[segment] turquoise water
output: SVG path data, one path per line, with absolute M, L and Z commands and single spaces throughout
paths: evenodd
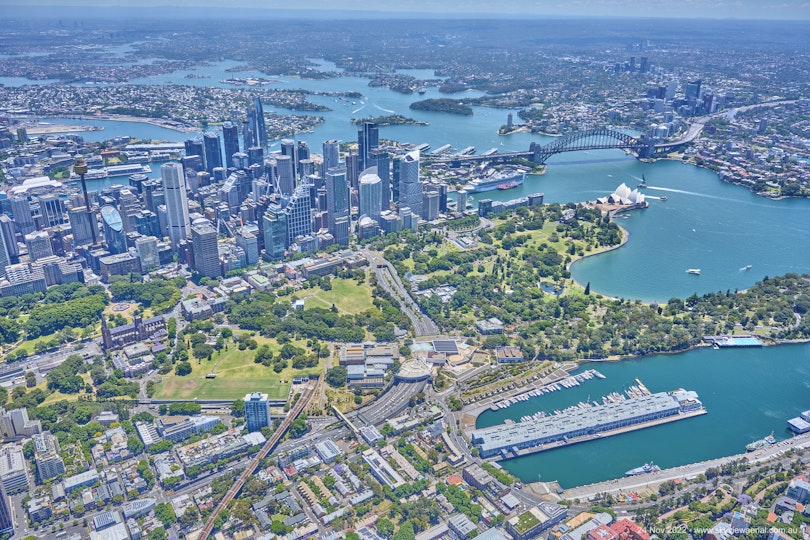
M 502 423 L 507 417 L 519 422 L 520 417 L 541 410 L 551 412 L 584 401 L 597 401 L 610 392 L 622 392 L 638 378 L 653 392 L 673 390 L 680 387 L 696 391 L 708 411 L 706 415 L 501 462 L 502 466 L 526 482 L 558 480 L 563 488 L 621 477 L 625 471 L 651 461 L 662 467 L 671 467 L 743 452 L 745 445 L 771 433 L 779 440 L 790 437 L 786 422 L 810 406 L 810 344 L 800 344 L 766 348 L 718 349 L 704 348 L 676 355 L 658 355 L 642 359 L 608 363 L 589 364 L 607 377 L 603 380 L 593 378 L 577 387 L 543 395 L 498 411 L 487 411 L 479 417 L 478 428 Z
M 612 296 L 664 302 L 674 296 L 683 298 L 695 293 L 745 289 L 762 278 L 791 272 L 810 272 L 810 251 L 795 248 L 810 236 L 810 200 L 773 201 L 753 195 L 747 189 L 723 183 L 711 171 L 673 161 L 643 163 L 617 149 L 559 154 L 549 160 L 546 175 L 529 177 L 520 188 L 474 195 L 473 201 L 483 198 L 506 200 L 538 192 L 544 193 L 546 202 L 584 201 L 607 195 L 623 182 L 635 189 L 643 175 L 647 179 L 650 208 L 634 211 L 617 222 L 630 233 L 630 241 L 618 250 L 579 261 L 572 266 L 572 276 L 582 284 L 590 282 L 593 291 Z M 320 114 L 326 121 L 312 132 L 297 137 L 319 153 L 324 139 L 356 140 L 356 127 L 348 122 L 352 118 L 393 112 L 429 122 L 429 126 L 394 126 L 380 128 L 380 137 L 404 142 L 429 143 L 433 149 L 448 143 L 459 149 L 474 145 L 479 153 L 493 147 L 502 151 L 527 149 L 531 142 L 546 144 L 551 138 L 524 132 L 500 138 L 496 133 L 509 111 L 475 107 L 473 117 L 409 110 L 408 105 L 423 96 L 398 94 L 387 89 L 368 87 L 366 78 L 345 77 L 323 81 L 280 78 L 275 88 L 305 88 L 317 91 L 360 91 L 364 98 L 345 101 L 325 96 L 312 96 L 311 100 L 334 109 Z M 82 133 L 87 141 L 99 141 L 121 135 L 181 142 L 192 135 L 142 123 L 49 119 L 54 122 L 104 126 L 104 131 Z M 147 82 L 158 84 L 179 80 L 210 84 L 227 76 L 245 76 L 224 72 L 239 63 L 226 61 L 190 71 L 211 74 L 211 79 L 180 79 L 185 71 L 153 78 Z M 284 114 L 296 113 L 267 105 L 266 110 Z M 687 274 L 687 268 L 701 268 L 701 276 Z M 425 97 L 439 97 L 437 89 L 431 87 Z M 418 70 L 423 77 L 430 77 L 430 70 Z M 278 141 L 273 141 L 271 150 L 278 150 Z M 334 66 L 321 62 L 324 70 Z M 462 95 L 481 95 L 469 92 Z
M 558 155 L 549 160 L 547 174 L 528 177 L 524 185 L 512 190 L 491 192 L 474 197 L 504 200 L 542 191 L 547 202 L 583 201 L 610 194 L 622 181 L 634 188 L 645 175 L 650 207 L 617 222 L 630 233 L 629 242 L 620 249 L 580 261 L 572 267 L 573 277 L 582 283 L 590 282 L 592 291 L 619 297 L 665 301 L 673 296 L 685 297 L 693 293 L 744 289 L 764 277 L 793 272 L 810 272 L 810 250 L 801 249 L 810 234 L 810 200 L 772 201 L 755 196 L 743 188 L 725 184 L 710 171 L 675 162 L 642 163 L 616 149 Z M 564 487 L 608 479 L 651 460 L 664 467 L 741 452 L 746 444 L 775 430 L 777 437 L 786 437 L 785 420 L 808 408 L 810 384 L 809 345 L 795 345 L 754 349 L 697 350 L 681 354 L 597 366 L 609 379 L 589 381 L 579 387 L 546 396 L 480 417 L 481 425 L 490 425 L 535 412 L 558 409 L 622 389 L 639 376 L 653 392 L 683 387 L 697 391 L 710 413 L 704 416 L 505 462 L 504 466 L 527 481 L 558 479 Z M 344 78 L 321 81 L 281 79 L 277 87 L 363 92 L 364 98 L 346 102 L 319 95 L 311 99 L 333 108 L 314 132 L 299 137 L 319 153 L 323 139 L 356 140 L 356 127 L 348 123 L 352 117 L 397 113 L 429 122 L 429 126 L 381 127 L 381 138 L 418 143 L 427 142 L 434 148 L 448 143 L 458 148 L 475 145 L 479 153 L 494 147 L 500 150 L 525 150 L 533 140 L 545 145 L 550 138 L 523 133 L 500 138 L 496 133 L 509 111 L 476 107 L 472 117 L 409 110 L 407 105 L 423 96 L 398 94 L 384 88 L 368 88 L 366 79 Z M 191 135 L 141 123 L 52 119 L 56 122 L 104 125 L 105 131 L 81 133 L 88 141 L 100 141 L 120 135 L 182 142 Z M 227 76 L 248 76 L 244 73 L 226 74 L 223 70 L 236 63 L 225 62 L 191 71 L 211 75 L 210 79 L 183 79 L 184 72 L 152 78 L 151 83 L 211 84 Z M 113 183 L 126 183 L 126 177 L 90 183 L 91 190 Z M 686 268 L 701 268 L 700 276 L 686 274 Z M 424 97 L 441 96 L 434 87 Z M 151 177 L 158 177 L 160 163 L 156 163 Z M 295 113 L 277 108 L 279 114 Z M 427 71 L 419 78 L 431 78 Z

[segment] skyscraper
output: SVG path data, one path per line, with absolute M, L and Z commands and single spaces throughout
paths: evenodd
M 339 166 L 339 151 L 340 141 L 332 139 L 323 142 L 323 161 L 321 169 L 321 177 L 325 177 L 326 173 L 332 168 Z
M 44 219 L 45 226 L 50 227 L 65 224 L 68 222 L 65 216 L 66 212 L 65 202 L 55 194 L 49 194 L 38 197 L 40 207 L 40 211 Z
M 136 239 L 135 246 L 141 262 L 141 267 L 143 272 L 148 272 L 159 267 L 160 263 L 159 252 L 157 242 L 157 238 L 153 236 L 147 236 Z
M 358 170 L 361 171 L 368 167 L 368 162 L 371 150 L 379 146 L 379 129 L 376 123 L 370 122 L 364 122 L 362 126 L 358 131 Z
M 367 216 L 374 220 L 379 222 L 382 209 L 382 182 L 377 173 L 377 167 L 371 167 L 361 172 L 359 180 L 359 216 Z
M 185 153 L 185 157 L 198 156 L 202 159 L 204 159 L 204 146 L 202 138 L 196 137 L 198 138 L 190 139 L 184 141 Z M 203 164 L 204 167 L 204 161 Z
M 335 238 L 336 243 L 343 245 L 348 245 L 348 235 L 338 235 L 336 230 L 335 225 L 340 218 L 348 218 L 350 210 L 349 205 L 349 189 L 346 180 L 346 171 L 345 167 L 336 167 L 327 171 L 325 179 L 327 196 L 328 228 Z
M 238 133 L 237 127 L 231 121 L 227 121 L 222 125 L 223 137 L 223 141 L 225 153 L 225 160 L 226 168 L 233 167 L 233 154 L 240 152 Z
M 267 210 L 263 218 L 263 234 L 265 250 L 265 258 L 272 261 L 283 259 L 287 246 L 287 225 L 286 221 L 287 215 L 283 211 L 280 206 L 273 204 Z
M 25 235 L 24 239 L 27 246 L 30 260 L 35 261 L 42 258 L 51 256 L 54 254 L 50 238 L 47 232 L 43 231 L 39 231 Z
M 371 166 L 377 166 L 377 174 L 381 180 L 381 206 L 383 211 L 390 209 L 391 193 L 391 184 L 390 157 L 389 152 L 381 148 L 377 148 L 370 151 L 370 158 Z
M 218 134 L 212 132 L 204 133 L 205 167 L 208 172 L 212 174 L 215 168 L 223 166 L 220 139 Z
M 247 131 L 250 137 L 250 144 L 245 140 L 245 147 L 256 146 L 266 148 L 268 143 L 267 135 L 262 103 L 260 98 L 256 97 L 253 101 L 253 105 L 248 110 L 248 122 L 249 126 Z
M 24 235 L 34 231 L 36 227 L 33 219 L 29 201 L 26 196 L 13 196 L 10 200 L 11 209 L 15 223 L 20 233 Z
M 212 278 L 216 278 L 222 275 L 217 243 L 217 230 L 208 222 L 193 225 L 191 229 L 194 268 L 201 276 Z
M 400 187 L 399 200 L 400 208 L 409 207 L 413 215 L 417 216 L 421 215 L 422 203 L 422 187 L 419 181 L 419 168 L 420 154 L 418 150 L 414 150 L 404 156 L 401 160 L 399 173 L 400 179 L 399 185 Z
M 17 244 L 16 238 L 17 228 L 15 223 L 7 214 L 0 214 L 0 227 L 2 231 L 3 240 L 5 245 L 6 251 L 10 259 L 15 262 L 20 254 L 19 246 Z
M 6 240 L 5 238 L 6 232 L 4 227 L 0 227 L 0 277 L 5 277 L 5 267 L 11 264 L 9 253 L 8 253 Z
M 297 162 L 298 164 L 297 149 L 295 143 L 292 139 L 283 139 L 280 144 L 281 154 L 283 156 L 289 156 L 292 161 L 294 174 L 297 170 Z
M 171 241 L 173 250 L 177 250 L 179 243 L 188 237 L 190 225 L 185 180 L 180 163 L 170 162 L 161 166 L 161 175 L 163 180 L 165 201 L 167 213 L 167 221 L 169 237 Z
M 278 181 L 278 192 L 284 195 L 291 195 L 295 188 L 295 179 L 292 156 L 286 155 L 278 155 L 276 157 Z
M 249 432 L 260 431 L 262 427 L 269 426 L 271 421 L 268 396 L 269 395 L 258 392 L 254 392 L 245 395 L 243 399 L 245 408 L 245 412 L 246 424 Z
M 127 251 L 126 237 L 121 216 L 118 210 L 114 206 L 106 205 L 101 208 L 102 221 L 105 241 L 107 245 L 107 249 L 113 254 L 120 254 Z
M 8 495 L 5 488 L 0 481 L 0 534 L 13 534 L 14 530 L 14 521 L 13 523 L 11 508 Z
M 309 190 L 309 186 L 305 184 L 300 184 L 294 191 L 288 205 L 283 209 L 287 216 L 287 229 L 288 237 L 287 244 L 288 246 L 294 242 L 296 237 L 309 235 L 312 231 L 311 202 Z

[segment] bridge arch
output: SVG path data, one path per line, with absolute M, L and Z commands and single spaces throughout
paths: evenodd
M 598 128 L 570 133 L 560 137 L 550 143 L 542 146 L 532 142 L 530 149 L 533 153 L 532 161 L 539 164 L 545 163 L 552 155 L 564 152 L 615 148 L 620 149 L 627 149 L 640 150 L 644 146 L 638 138 L 616 130 L 605 128 Z

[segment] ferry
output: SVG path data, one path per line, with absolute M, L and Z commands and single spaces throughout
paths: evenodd
M 648 187 L 646 180 L 643 174 L 642 175 L 642 181 L 637 185 L 637 189 L 642 189 Z
M 749 264 L 741 268 L 742 271 L 746 271 L 751 269 L 752 267 L 753 266 Z
M 686 272 L 693 275 L 700 275 L 701 273 L 701 269 L 689 268 L 691 269 L 687 269 Z
M 508 171 L 497 173 L 489 177 L 477 178 L 465 185 L 464 188 L 468 193 L 474 193 L 490 191 L 497 189 L 509 189 L 523 184 L 525 180 L 526 171 Z M 500 186 L 510 186 L 501 188 Z
M 625 476 L 633 476 L 656 472 L 660 472 L 661 468 L 651 462 L 649 463 L 645 463 L 643 466 L 632 469 L 625 472 Z
M 745 448 L 747 452 L 751 452 L 765 448 L 776 443 L 775 439 L 772 432 L 770 435 L 762 439 L 760 439 L 748 444 Z

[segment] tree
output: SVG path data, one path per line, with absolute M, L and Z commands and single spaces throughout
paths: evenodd
M 189 506 L 182 515 L 178 519 L 179 524 L 184 528 L 190 527 L 196 523 L 199 517 L 199 513 L 195 507 Z
M 385 518 L 380 518 L 376 523 L 376 528 L 379 534 L 385 538 L 389 538 L 394 532 L 394 524 L 389 519 Z
M 131 451 L 133 455 L 138 455 L 143 452 L 145 446 L 138 436 L 131 434 L 127 439 L 127 448 Z
M 159 527 L 152 530 L 148 535 L 148 540 L 168 540 L 168 535 L 164 528 Z
M 338 388 L 345 386 L 347 381 L 347 368 L 344 366 L 336 366 L 327 370 L 326 379 L 326 383 L 333 387 Z
M 164 524 L 164 526 L 169 526 L 173 524 L 177 519 L 173 509 L 170 503 L 158 503 L 155 508 L 155 514 L 156 518 Z
M 233 402 L 231 408 L 232 416 L 237 417 L 244 417 L 245 413 L 245 407 L 243 399 L 238 399 Z
M 308 429 L 306 421 L 304 418 L 296 418 L 292 423 L 290 427 L 290 437 L 296 438 L 301 436 L 306 433 Z
M 284 534 L 286 531 L 286 527 L 282 521 L 278 520 L 274 520 L 271 524 L 270 531 L 275 534 L 278 535 Z
M 585 295 L 589 295 L 590 293 L 590 282 L 588 281 L 586 285 L 584 293 Z
M 185 361 L 183 362 L 178 362 L 175 368 L 176 375 L 182 376 L 189 375 L 192 371 L 192 367 L 190 363 Z
M 29 388 L 35 387 L 37 383 L 36 377 L 35 373 L 31 371 L 27 371 L 25 374 L 26 386 Z

